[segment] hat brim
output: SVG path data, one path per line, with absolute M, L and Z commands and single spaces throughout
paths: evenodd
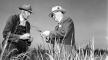
M 49 14 L 49 18 L 50 16 L 52 18 L 54 15 L 53 11 L 52 13 L 51 11 Z
M 49 13 L 49 17 L 53 17 L 54 16 L 54 12 L 59 11 L 63 13 L 64 14 L 67 12 L 63 10 L 55 10 L 57 11 L 53 11 Z
M 29 10 L 19 7 L 19 10 L 22 10 L 27 11 L 31 13 L 34 13 L 30 10 Z

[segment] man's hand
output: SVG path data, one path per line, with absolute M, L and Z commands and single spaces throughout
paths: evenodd
M 28 33 L 22 35 L 21 34 L 20 39 L 29 39 L 31 35 Z
M 32 42 L 33 41 L 33 37 L 31 36 L 30 35 L 29 41 Z
M 50 32 L 51 31 L 45 31 L 41 33 L 41 36 L 44 37 L 49 36 Z
M 47 40 L 50 39 L 48 37 L 50 33 L 50 31 L 45 31 L 41 33 L 41 36 Z

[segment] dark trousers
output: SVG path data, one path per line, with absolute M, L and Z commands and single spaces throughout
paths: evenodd
M 18 53 L 22 53 L 27 51 L 28 50 L 28 46 L 27 41 L 21 40 L 19 40 L 16 44 L 16 48 L 18 49 Z
M 27 51 L 28 49 L 28 45 L 26 41 L 22 40 L 18 40 L 18 42 L 13 42 L 9 41 L 6 48 L 4 54 L 4 58 L 6 55 L 10 55 L 7 57 L 11 58 L 9 57 L 15 56 L 19 54 Z M 12 51 L 13 49 L 17 49 L 14 51 Z M 11 51 L 12 53 L 9 52 Z

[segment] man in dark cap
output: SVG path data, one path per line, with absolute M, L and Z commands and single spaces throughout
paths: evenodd
M 3 31 L 3 37 L 4 39 L 2 43 L 2 47 L 6 49 L 4 50 L 6 50 L 10 51 L 12 48 L 16 48 L 17 49 L 17 53 L 16 51 L 15 54 L 19 54 L 27 51 L 28 47 L 31 45 L 32 39 L 31 41 L 30 28 L 30 24 L 28 20 L 28 19 L 32 12 L 32 9 L 30 4 L 25 4 L 19 7 L 20 13 L 21 14 L 17 14 L 10 16 Z M 7 47 L 5 47 L 6 41 L 7 43 Z M 3 52 L 1 53 L 6 53 L 4 52 Z
M 66 53 L 67 51 L 67 55 L 69 53 L 70 54 L 72 50 L 72 49 L 76 49 L 75 40 L 75 33 L 74 24 L 71 18 L 69 17 L 65 17 L 64 14 L 66 13 L 65 9 L 64 9 L 60 6 L 55 6 L 52 8 L 52 12 L 48 15 L 55 20 L 58 24 L 55 28 L 55 30 L 51 31 L 44 31 L 41 35 L 47 39 L 48 39 L 46 42 L 56 45 L 56 46 L 53 46 L 57 48 L 54 50 L 58 50 L 57 54 L 58 53 L 60 53 L 61 45 L 65 47 L 64 49 Z M 58 45 L 55 44 L 57 43 Z

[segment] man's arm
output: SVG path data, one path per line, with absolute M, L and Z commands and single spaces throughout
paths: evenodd
M 3 38 L 7 38 L 5 37 L 7 36 L 9 32 L 11 32 L 13 25 L 13 20 L 12 22 L 13 16 L 10 16 L 8 19 L 8 20 L 3 31 Z
M 54 41 L 55 38 L 61 38 L 63 41 L 63 39 L 67 39 L 67 38 L 69 35 L 69 33 L 73 32 L 71 31 L 75 29 L 73 29 L 74 27 L 72 19 L 70 19 L 66 22 L 65 23 L 65 27 L 64 25 L 63 29 L 57 30 L 52 31 L 49 35 L 49 40 Z M 74 38 L 74 33 L 73 36 Z
M 75 36 L 74 24 L 72 20 L 70 20 L 67 24 L 66 28 L 65 26 L 66 32 L 64 38 L 64 39 L 68 39 L 66 38 L 69 37 L 73 39 L 71 40 L 75 40 L 74 34 Z M 73 35 L 70 35 L 71 34 Z
M 16 21 L 14 22 L 13 18 L 16 17 L 14 15 L 9 17 L 7 22 L 3 31 L 3 38 L 6 38 L 10 31 L 11 33 L 13 26 L 14 25 Z M 10 37 L 17 37 L 18 39 L 19 36 L 15 34 L 10 34 Z

